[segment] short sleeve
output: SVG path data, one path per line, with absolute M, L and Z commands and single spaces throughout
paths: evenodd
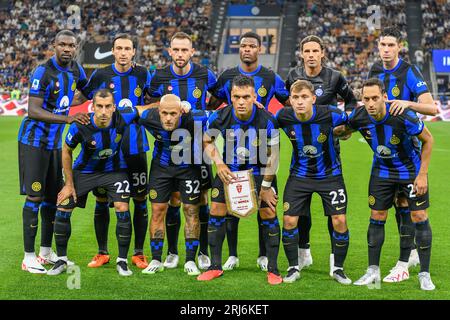
M 71 149 L 74 149 L 81 141 L 79 131 L 77 126 L 76 123 L 72 123 L 70 126 L 66 135 L 65 142 Z
M 424 124 L 422 120 L 420 120 L 416 113 L 409 109 L 406 113 L 405 117 L 404 122 L 406 128 L 407 134 L 411 136 L 415 136 L 420 135 L 423 130 L 424 126 Z
M 46 75 L 46 68 L 43 66 L 38 66 L 33 73 L 32 77 L 30 79 L 30 86 L 29 95 L 32 96 L 37 97 L 44 98 L 46 90 L 49 85 L 48 78 Z
M 209 69 L 208 70 L 208 80 L 207 87 L 208 91 L 212 91 L 214 87 L 215 87 L 217 83 L 217 79 L 215 74 Z
M 331 113 L 332 117 L 332 123 L 333 127 L 337 127 L 338 126 L 346 123 L 348 119 L 346 112 L 339 110 L 341 109 L 335 108 L 334 110 L 334 107 Z
M 284 82 L 278 74 L 276 74 L 275 77 L 275 97 L 282 103 L 284 103 L 289 97 L 289 92 L 286 88 L 285 82 Z
M 162 97 L 163 95 L 163 84 L 159 81 L 159 77 L 156 69 L 155 71 L 151 77 L 149 87 L 149 95 L 156 98 L 158 97 Z
M 407 75 L 407 85 L 410 90 L 414 95 L 416 97 L 426 92 L 429 92 L 429 90 L 423 76 L 417 66 L 413 65 L 409 68 Z
M 85 72 L 82 66 L 77 63 L 77 64 L 79 71 L 79 78 L 77 84 L 77 89 L 81 91 L 86 85 L 88 82 L 88 80 Z

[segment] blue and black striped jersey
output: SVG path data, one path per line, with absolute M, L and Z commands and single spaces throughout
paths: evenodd
M 150 95 L 153 97 L 161 97 L 166 94 L 174 94 L 182 100 L 187 101 L 190 103 L 193 109 L 202 110 L 206 110 L 206 102 L 207 92 L 211 90 L 216 84 L 216 76 L 211 70 L 206 67 L 190 62 L 190 71 L 185 75 L 180 76 L 174 72 L 172 64 L 162 69 L 158 69 L 153 72 L 150 89 Z
M 389 70 L 384 69 L 382 63 L 378 62 L 374 63 L 369 72 L 368 78 L 372 78 L 374 77 L 380 79 L 384 84 L 389 100 L 397 99 L 411 101 L 416 101 L 419 96 L 424 93 L 429 92 L 427 85 L 418 67 L 400 59 L 397 65 L 393 69 Z
M 74 122 L 70 126 L 66 136 L 65 142 L 69 147 L 73 149 L 79 144 L 81 144 L 81 150 L 73 165 L 73 169 L 81 171 L 83 173 L 106 172 L 115 172 L 127 168 L 121 148 L 122 139 L 126 130 L 130 123 L 134 121 L 137 117 L 137 110 L 131 107 L 128 112 L 123 112 L 115 111 L 112 118 L 111 124 L 105 128 L 101 128 L 97 127 L 94 121 L 94 114 L 90 113 L 91 123 L 88 125 L 84 125 Z
M 86 74 L 83 69 L 77 62 L 73 61 L 65 68 L 61 67 L 56 61 L 56 57 L 53 57 L 44 64 L 38 66 L 34 71 L 30 79 L 30 87 L 29 96 L 43 99 L 42 108 L 47 111 L 59 115 L 68 115 L 74 96 L 75 90 L 83 88 L 87 82 Z M 34 120 L 26 116 L 22 122 L 18 136 L 18 141 L 24 144 L 49 150 L 60 149 L 62 146 L 62 134 L 65 124 L 57 123 L 50 123 Z
M 258 175 L 263 174 L 261 169 L 266 167 L 268 158 L 268 152 L 271 147 L 279 144 L 278 123 L 271 113 L 263 109 L 259 109 L 254 104 L 251 116 L 247 121 L 239 120 L 235 113 L 233 106 L 230 105 L 216 111 L 210 116 L 206 125 L 206 133 L 211 137 L 216 137 L 218 133 L 224 138 L 223 159 L 231 171 L 247 170 L 252 169 L 254 175 Z
M 203 158 L 202 143 L 203 131 L 210 112 L 205 110 L 192 110 L 188 113 L 184 114 L 180 117 L 178 127 L 172 131 L 167 131 L 162 126 L 158 108 L 153 108 L 144 111 L 141 116 L 139 122 L 142 125 L 150 132 L 155 139 L 152 161 L 157 161 L 163 167 L 172 166 L 186 168 L 192 165 L 201 165 Z
M 292 143 L 293 149 L 290 170 L 291 175 L 299 177 L 318 179 L 342 175 L 341 161 L 337 147 L 334 141 L 333 128 L 343 124 L 347 121 L 347 114 L 334 106 L 324 105 L 313 105 L 313 116 L 307 121 L 300 121 L 297 117 L 292 107 L 286 107 L 279 110 L 276 115 L 280 128 L 282 128 Z
M 419 172 L 421 163 L 421 157 L 420 148 L 417 143 L 418 139 L 416 137 L 423 131 L 424 123 L 419 119 L 414 111 L 406 109 L 402 115 L 392 117 L 389 113 L 389 105 L 386 103 L 386 115 L 382 120 L 377 121 L 370 116 L 364 107 L 356 108 L 349 116 L 347 125 L 354 130 L 358 130 L 370 146 L 374 153 L 372 169 L 372 175 L 385 179 L 396 181 L 402 180 L 413 181 Z
M 264 105 L 267 111 L 271 99 L 275 96 L 282 104 L 288 99 L 289 94 L 281 77 L 273 71 L 266 68 L 261 65 L 260 64 L 255 71 L 248 73 L 242 70 L 240 66 L 225 70 L 219 77 L 216 86 L 213 91 L 213 95 L 218 98 L 227 100 L 228 104 L 231 105 L 231 84 L 233 79 L 238 75 L 243 75 L 253 77 L 255 84 L 255 89 L 257 97 L 257 101 Z
M 150 86 L 151 76 L 147 69 L 141 66 L 132 67 L 126 72 L 122 73 L 116 70 L 114 63 L 104 68 L 95 70 L 91 76 L 87 85 L 82 90 L 83 94 L 91 100 L 97 90 L 104 88 L 110 89 L 113 94 L 116 106 L 119 111 L 127 110 L 138 105 L 144 105 L 144 97 Z M 135 123 L 131 123 L 124 135 L 122 145 L 122 150 L 125 156 L 134 155 L 150 150 L 145 130 L 142 126 L 138 125 L 136 119 Z

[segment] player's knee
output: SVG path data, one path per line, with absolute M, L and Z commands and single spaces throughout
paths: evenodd
M 225 217 L 227 212 L 227 209 L 225 204 L 216 202 L 212 202 L 211 205 L 210 214 L 214 216 L 218 216 Z
M 283 228 L 288 229 L 288 230 L 293 229 L 297 227 L 298 219 L 298 217 L 292 216 L 287 216 L 287 215 L 283 217 Z
M 164 221 L 164 220 L 167 210 L 168 205 L 164 203 L 153 203 L 152 205 L 152 209 L 151 220 L 155 222 L 159 222 Z
M 336 215 L 332 216 L 332 219 L 333 227 L 336 231 L 341 232 L 345 232 L 347 228 L 345 215 L 341 214 L 340 215 Z
M 260 217 L 264 220 L 268 219 L 272 219 L 276 217 L 276 215 L 274 211 L 269 208 L 261 208 L 259 211 Z
M 411 211 L 411 218 L 414 223 L 422 222 L 428 219 L 427 213 L 426 210 L 421 210 L 417 211 Z
M 371 213 L 371 219 L 379 221 L 385 221 L 387 218 L 387 210 L 372 210 Z
M 129 210 L 129 206 L 128 203 L 122 202 L 114 202 L 114 207 L 117 213 L 118 212 L 124 212 Z
M 169 201 L 169 204 L 172 206 L 178 207 L 181 206 L 181 196 L 179 192 L 173 192 Z

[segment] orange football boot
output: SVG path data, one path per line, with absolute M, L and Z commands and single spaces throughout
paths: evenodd
M 96 254 L 88 265 L 88 267 L 95 268 L 101 267 L 103 265 L 109 263 L 110 259 L 110 257 L 109 255 L 101 254 Z

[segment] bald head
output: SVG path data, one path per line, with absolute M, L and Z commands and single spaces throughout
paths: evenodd
M 181 116 L 182 111 L 181 106 L 181 101 L 179 97 L 173 94 L 166 94 L 161 98 L 159 108 L 159 113 L 162 125 L 165 131 L 172 131 L 178 127 L 178 123 Z

